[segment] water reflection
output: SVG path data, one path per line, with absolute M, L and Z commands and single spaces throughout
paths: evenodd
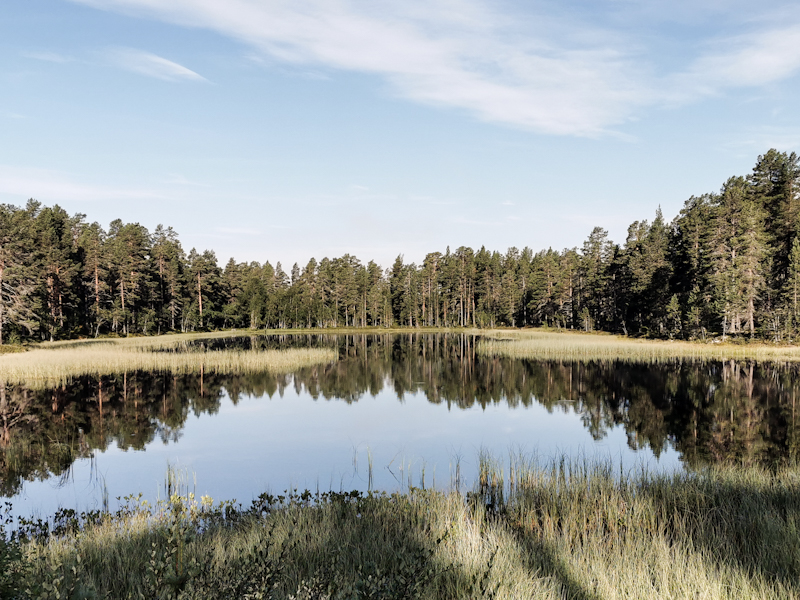
M 408 394 L 424 394 L 431 404 L 445 404 L 452 410 L 501 405 L 518 408 L 542 405 L 549 411 L 576 412 L 595 441 L 604 438 L 614 427 L 623 426 L 632 450 L 649 449 L 657 456 L 671 445 L 691 467 L 721 461 L 773 464 L 796 459 L 798 447 L 798 366 L 747 362 L 678 362 L 663 364 L 534 362 L 499 358 L 487 360 L 476 355 L 476 336 L 456 334 L 405 334 L 401 335 L 280 336 L 225 339 L 197 342 L 209 351 L 225 347 L 264 348 L 291 345 L 339 347 L 340 360 L 334 364 L 305 369 L 288 376 L 259 375 L 237 376 L 210 374 L 179 376 L 148 372 L 126 373 L 115 377 L 81 378 L 67 386 L 41 391 L 0 384 L 0 493 L 8 497 L 18 492 L 24 481 L 63 475 L 74 461 L 114 445 L 126 450 L 141 450 L 155 441 L 178 443 L 189 415 L 216 414 L 226 395 L 237 405 L 241 398 L 281 395 L 290 387 L 317 400 L 353 403 L 389 388 L 401 400 Z

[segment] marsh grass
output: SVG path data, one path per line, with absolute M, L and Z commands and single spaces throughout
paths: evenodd
M 24 352 L 26 350 L 25 347 L 19 344 L 2 344 L 0 347 L 0 355 L 5 354 Z
M 717 340 L 709 342 L 665 341 L 637 339 L 613 335 L 541 330 L 493 330 L 485 333 L 477 348 L 478 354 L 487 357 L 503 357 L 523 359 L 573 361 L 600 360 L 616 360 L 636 362 L 664 362 L 679 359 L 700 360 L 715 359 L 719 360 L 740 359 L 781 362 L 800 362 L 800 346 L 781 346 L 758 343 L 722 343 Z
M 707 599 L 800 598 L 800 480 L 795 469 L 772 473 L 756 469 L 718 469 L 695 474 L 656 475 L 643 470 L 625 473 L 607 462 L 559 459 L 544 463 L 517 455 L 507 463 L 482 456 L 479 482 L 469 495 L 411 488 L 406 494 L 310 493 L 259 496 L 249 508 L 176 494 L 154 507 L 133 500 L 114 515 L 60 516 L 58 529 L 32 525 L 15 543 L 24 556 L 16 570 L 18 587 L 31 591 L 18 597 L 177 598 L 245 597 L 298 599 L 367 598 L 531 598 L 588 600 L 702 598 Z
M 773 473 L 756 468 L 718 468 L 699 473 L 654 474 L 644 470 L 625 474 L 607 462 L 561 458 L 542 466 L 536 461 L 513 455 L 506 465 L 483 456 L 475 500 L 502 518 L 535 566 L 559 581 L 567 598 L 795 598 L 800 596 L 800 478 L 795 467 Z
M 0 355 L 0 381 L 40 389 L 68 383 L 72 378 L 84 375 L 96 377 L 136 371 L 157 371 L 175 374 L 212 373 L 240 374 L 261 372 L 286 373 L 305 367 L 335 361 L 337 357 L 336 350 L 327 348 L 299 348 L 264 350 L 229 350 L 207 351 L 188 342 L 215 337 L 231 337 L 227 335 L 190 334 L 149 337 L 74 341 L 42 344 L 26 352 Z

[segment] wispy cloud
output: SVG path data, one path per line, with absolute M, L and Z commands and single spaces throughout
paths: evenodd
M 748 126 L 741 131 L 731 133 L 728 141 L 724 143 L 722 147 L 743 157 L 752 158 L 754 153 L 761 152 L 766 148 L 795 148 L 800 147 L 800 129 L 794 126 L 767 126 L 754 129 Z
M 209 187 L 209 185 L 205 183 L 201 183 L 196 181 L 192 181 L 183 175 L 178 173 L 171 173 L 164 181 L 164 183 L 172 185 L 180 186 L 193 187 Z
M 18 197 L 22 201 L 29 198 L 35 198 L 43 202 L 80 201 L 127 200 L 169 200 L 169 196 L 155 190 L 122 188 L 89 183 L 78 182 L 66 174 L 51 170 L 0 165 L 0 193 Z
M 739 87 L 757 87 L 777 82 L 793 76 L 800 71 L 800 22 L 786 26 L 770 27 L 751 33 L 721 38 L 708 42 L 706 51 L 693 62 L 687 70 L 674 76 L 672 80 L 672 91 L 676 100 L 693 100 L 698 96 L 715 94 L 727 89 Z
M 279 0 L 271 3 L 258 0 L 178 0 L 169 4 L 154 0 L 76 0 L 95 7 L 153 16 L 183 25 L 208 28 L 243 41 L 272 60 L 309 68 L 333 68 L 383 76 L 397 94 L 423 103 L 463 109 L 481 119 L 556 134 L 596 135 L 625 120 L 631 107 L 646 101 L 631 74 L 637 69 L 604 32 L 571 33 L 568 24 L 556 25 L 551 17 L 522 22 L 513 15 L 503 15 L 475 0 L 432 0 L 427 3 L 356 2 L 351 0 Z
M 718 34 L 714 40 L 692 39 L 690 46 L 698 49 L 680 65 L 670 65 L 667 74 L 657 75 L 660 61 L 656 47 L 648 45 L 625 18 L 595 20 L 556 2 L 540 1 L 522 10 L 480 0 L 430 0 L 426 3 L 346 0 L 180 0 L 72 0 L 99 8 L 153 17 L 186 26 L 211 29 L 246 43 L 260 57 L 301 68 L 347 70 L 381 76 L 398 95 L 423 103 L 463 110 L 480 119 L 551 134 L 594 136 L 605 134 L 636 116 L 641 108 L 695 101 L 732 88 L 765 85 L 794 75 L 800 67 L 800 20 L 785 19 L 780 27 L 762 20 L 749 20 L 738 35 Z M 189 79 L 198 74 L 168 61 L 172 68 L 138 54 L 134 69 L 164 78 Z M 685 14 L 718 15 L 724 2 L 713 0 L 693 14 L 685 3 Z M 648 18 L 668 20 L 667 2 L 661 2 Z M 621 16 L 630 8 L 625 1 L 615 9 Z
M 53 52 L 45 51 L 40 51 L 38 52 L 23 52 L 22 56 L 33 59 L 42 61 L 62 64 L 70 62 L 74 60 L 72 57 Z
M 204 77 L 182 65 L 152 53 L 132 48 L 110 48 L 107 53 L 107 59 L 116 66 L 132 72 L 166 81 L 207 81 Z

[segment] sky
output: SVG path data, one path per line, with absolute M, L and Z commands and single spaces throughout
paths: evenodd
M 214 250 L 222 266 L 229 260 L 305 265 L 309 259 L 351 254 L 389 268 L 397 255 L 419 264 L 426 253 L 464 246 L 494 250 L 580 247 L 595 225 L 607 230 L 611 239 L 623 244 L 631 222 L 652 219 L 660 206 L 667 221 L 676 217 L 688 197 L 718 190 L 729 176 L 747 174 L 766 150 L 795 151 L 800 148 L 800 4 L 775 0 L 768 8 L 740 0 L 535 0 L 526 2 L 466 0 L 4 0 L 0 15 L 0 202 L 21 206 L 31 197 L 106 226 L 114 219 L 175 228 L 185 249 Z

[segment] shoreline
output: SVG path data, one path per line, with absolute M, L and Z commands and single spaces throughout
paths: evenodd
M 411 488 L 407 493 L 262 494 L 247 508 L 228 502 L 216 503 L 172 488 L 170 498 L 153 507 L 132 497 L 114 515 L 62 513 L 48 525 L 29 523 L 27 535 L 6 541 L 7 580 L 20 589 L 12 598 L 36 597 L 36 585 L 50 597 L 124 598 L 147 597 L 213 598 L 260 594 L 274 598 L 554 598 L 780 598 L 800 595 L 800 530 L 800 485 L 794 468 L 771 473 L 762 469 L 725 467 L 692 474 L 615 473 L 610 463 L 562 460 L 540 465 L 522 460 L 507 471 L 486 459 L 473 491 L 464 494 Z

